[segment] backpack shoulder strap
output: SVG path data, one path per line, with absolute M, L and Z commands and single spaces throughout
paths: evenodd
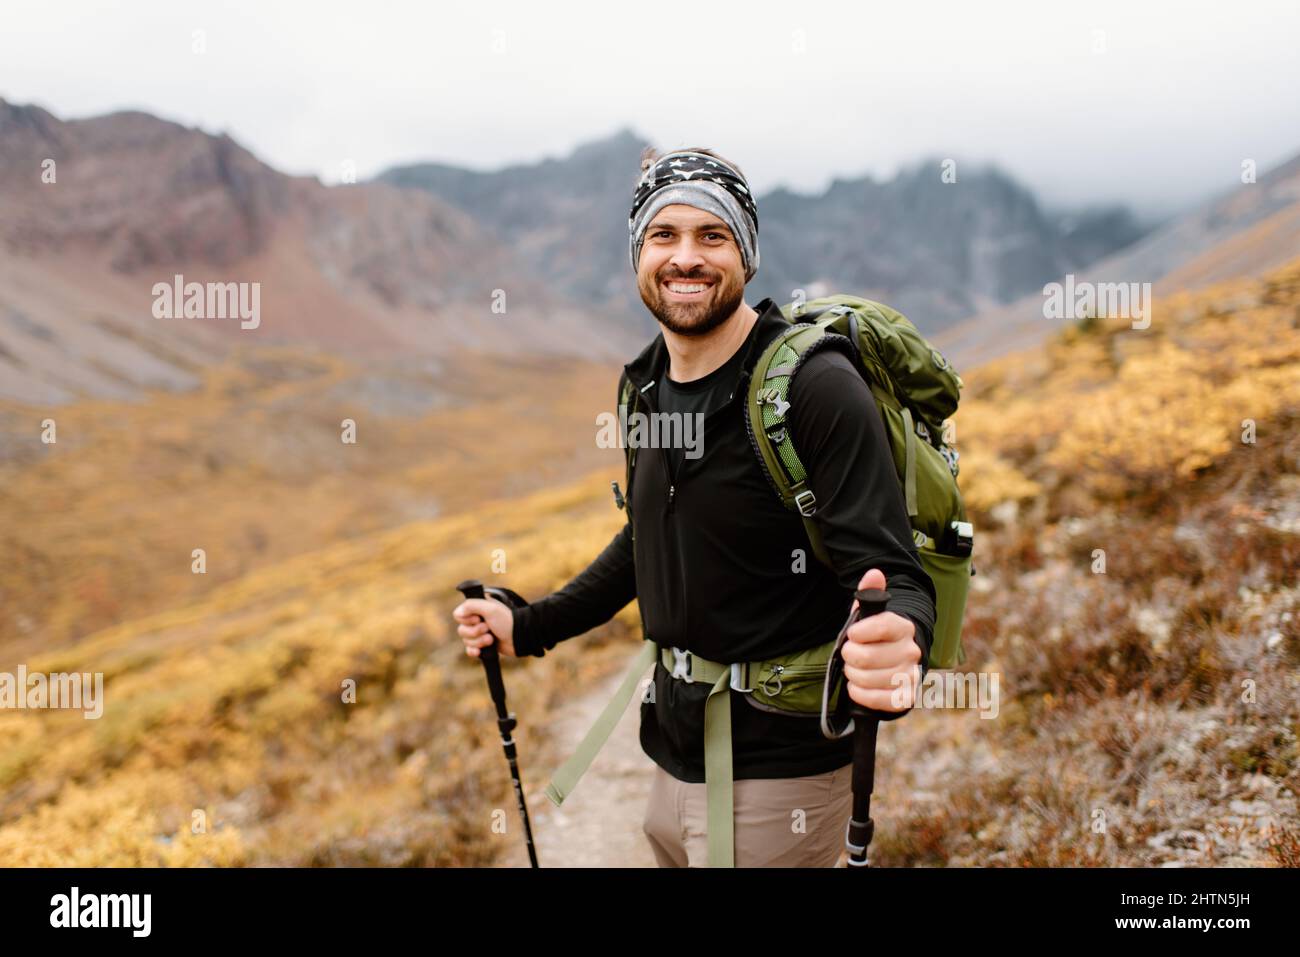
M 784 505 L 800 514 L 815 556 L 828 567 L 833 567 L 818 527 L 812 519 L 817 507 L 816 497 L 808 483 L 807 471 L 795 448 L 787 427 L 790 386 L 798 369 L 808 357 L 825 348 L 836 348 L 856 362 L 856 347 L 844 336 L 829 329 L 828 323 L 797 323 L 776 337 L 759 357 L 750 378 L 746 406 L 746 421 L 752 444 L 758 454 L 763 470 Z
M 617 403 L 619 428 L 621 432 L 620 439 L 624 448 L 625 462 L 625 485 L 622 498 L 625 503 L 619 507 L 625 507 L 629 525 L 633 524 L 631 483 L 636 454 L 636 450 L 628 441 L 628 426 L 629 416 L 636 406 L 636 398 L 633 383 L 624 371 L 620 373 Z

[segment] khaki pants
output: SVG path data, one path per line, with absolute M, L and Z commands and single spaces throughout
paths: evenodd
M 814 776 L 779 779 L 748 779 L 733 781 L 734 855 L 736 867 L 836 867 L 844 848 L 845 830 L 852 810 L 851 763 L 839 769 Z M 681 782 L 657 765 L 642 826 L 660 867 L 707 867 L 706 784 Z

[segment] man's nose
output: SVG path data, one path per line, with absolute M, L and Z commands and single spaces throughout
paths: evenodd
M 677 245 L 669 261 L 683 273 L 688 274 L 695 268 L 701 265 L 705 262 L 702 249 L 695 241 L 689 238 L 683 238 Z

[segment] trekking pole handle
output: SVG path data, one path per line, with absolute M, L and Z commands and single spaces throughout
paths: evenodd
M 501 675 L 499 655 L 496 643 L 496 637 L 489 629 L 488 633 L 493 639 L 492 643 L 480 648 L 479 657 L 485 667 L 490 693 L 497 711 L 499 723 L 504 722 L 511 724 L 509 730 L 513 729 L 513 716 L 507 711 L 504 685 Z M 470 579 L 461 582 L 455 587 L 468 599 L 487 599 L 484 588 L 479 580 Z
M 871 616 L 879 614 L 887 610 L 886 606 L 891 596 L 886 589 L 858 589 L 854 596 L 859 605 L 853 615 L 851 624 Z M 894 713 L 881 710 L 868 708 L 853 701 L 849 709 L 849 714 L 856 719 L 890 720 L 894 717 Z
M 466 599 L 487 599 L 484 588 L 479 580 L 470 579 L 461 582 L 456 587 Z M 490 651 L 493 656 L 497 655 L 496 644 L 496 637 L 489 629 L 488 634 L 492 636 L 494 642 L 480 650 L 480 658 Z

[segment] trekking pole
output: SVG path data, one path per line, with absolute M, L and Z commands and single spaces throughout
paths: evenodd
M 517 723 L 514 714 L 507 710 L 505 692 L 495 634 L 494 641 L 480 649 L 479 656 L 484 666 L 489 689 L 497 714 L 497 720 L 506 757 L 510 768 L 513 784 L 522 821 L 531 867 L 539 867 L 517 761 L 515 743 L 510 735 Z M 456 586 L 466 599 L 490 597 L 509 606 L 520 607 L 526 603 L 520 596 L 508 589 L 489 586 L 485 588 L 479 580 L 464 580 Z
M 870 816 L 870 802 L 874 784 L 875 756 L 880 715 L 889 713 L 867 708 L 853 701 L 848 711 L 852 719 L 854 739 L 854 752 L 852 782 L 853 799 L 852 814 L 846 828 L 846 848 L 849 853 L 847 867 L 870 867 L 866 852 L 874 834 L 874 823 Z M 844 634 L 853 623 L 885 611 L 890 595 L 885 589 L 864 589 L 854 592 L 858 607 L 844 628 Z M 844 691 L 847 698 L 847 686 Z

